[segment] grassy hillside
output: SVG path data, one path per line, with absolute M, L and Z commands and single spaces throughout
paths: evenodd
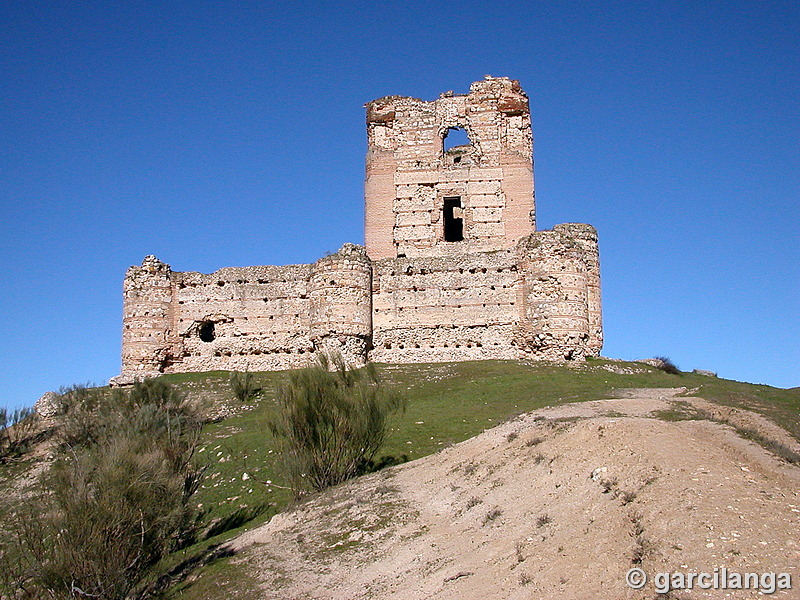
M 510 361 L 492 361 L 444 364 L 400 365 L 379 365 L 382 377 L 405 392 L 409 400 L 407 412 L 396 418 L 382 454 L 387 462 L 411 460 L 433 453 L 447 445 L 467 439 L 515 415 L 549 405 L 614 397 L 616 390 L 626 388 L 678 387 L 699 388 L 698 395 L 721 403 L 755 410 L 777 421 L 800 440 L 800 391 L 779 389 L 689 374 L 670 375 L 643 364 L 592 360 L 583 365 L 568 366 Z M 235 415 L 205 427 L 204 455 L 212 468 L 197 501 L 210 510 L 208 519 L 222 521 L 218 528 L 232 527 L 186 552 L 186 558 L 222 542 L 237 531 L 236 526 L 254 526 L 288 505 L 290 497 L 277 465 L 273 440 L 265 424 L 274 406 L 273 400 L 275 388 L 285 375 L 281 373 L 258 373 L 255 378 L 265 391 L 259 401 L 237 409 Z M 183 388 L 190 394 L 201 394 L 212 400 L 229 400 L 231 396 L 226 373 L 167 375 L 167 380 Z M 225 559 L 211 566 L 195 582 L 178 585 L 171 593 L 172 597 L 189 599 L 211 597 L 216 576 L 232 577 L 235 569 Z
M 470 437 L 516 415 L 549 405 L 614 397 L 616 390 L 627 388 L 682 387 L 699 390 L 693 393 L 711 400 L 760 412 L 779 423 L 800 440 L 800 389 L 785 390 L 689 374 L 670 375 L 644 364 L 595 360 L 572 366 L 508 361 L 407 365 L 379 365 L 381 377 L 404 392 L 409 399 L 407 411 L 395 419 L 382 454 L 386 463 L 413 460 Z M 197 599 L 213 597 L 218 577 L 239 578 L 238 588 L 244 598 L 249 583 L 230 560 L 219 558 L 220 546 L 240 529 L 259 524 L 287 506 L 291 498 L 280 472 L 273 439 L 265 423 L 274 409 L 274 393 L 286 373 L 254 373 L 258 385 L 264 389 L 260 398 L 246 405 L 234 400 L 226 372 L 164 376 L 165 380 L 181 388 L 190 396 L 219 408 L 226 405 L 228 417 L 205 426 L 200 458 L 210 467 L 204 484 L 195 499 L 207 512 L 208 532 L 204 540 L 171 558 L 169 566 L 183 572 L 193 571 L 193 576 L 170 591 L 168 598 Z M 211 563 L 199 569 L 195 567 L 206 562 Z

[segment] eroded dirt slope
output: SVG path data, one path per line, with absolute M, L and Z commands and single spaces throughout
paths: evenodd
M 235 540 L 238 561 L 254 573 L 263 586 L 263 599 L 428 599 L 659 598 L 651 582 L 638 592 L 625 586 L 625 573 L 635 565 L 652 574 L 665 571 L 708 572 L 723 566 L 729 570 L 791 572 L 795 590 L 776 593 L 777 598 L 800 598 L 800 469 L 779 460 L 759 446 L 738 436 L 733 428 L 706 420 L 665 421 L 652 416 L 675 406 L 713 408 L 704 400 L 677 396 L 682 390 L 630 390 L 626 398 L 555 407 L 531 413 L 429 457 L 363 478 L 320 495 Z M 754 591 L 672 591 L 671 598 L 755 598 Z M 737 417 L 750 419 L 744 410 Z

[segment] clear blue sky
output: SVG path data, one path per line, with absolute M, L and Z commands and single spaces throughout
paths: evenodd
M 310 262 L 348 241 L 363 242 L 364 102 L 392 93 L 433 99 L 446 89 L 461 93 L 486 74 L 518 78 L 530 97 L 534 126 L 538 227 L 573 221 L 593 223 L 600 232 L 607 356 L 632 359 L 668 354 L 682 369 L 707 368 L 729 378 L 786 387 L 800 386 L 800 235 L 800 5 L 796 1 L 578 2 L 128 2 L 4 1 L 0 7 L 0 144 L 0 262 L 0 405 L 32 404 L 42 392 L 77 382 L 104 382 L 119 371 L 122 279 L 126 268 L 152 253 L 179 270 L 211 271 L 224 266 Z

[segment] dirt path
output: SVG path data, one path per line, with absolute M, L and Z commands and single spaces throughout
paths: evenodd
M 247 566 L 263 584 L 263 599 L 293 599 L 466 600 L 564 598 L 572 599 L 707 598 L 756 598 L 758 591 L 712 590 L 673 591 L 669 596 L 657 595 L 652 580 L 658 572 L 710 572 L 725 566 L 729 572 L 790 572 L 795 590 L 776 592 L 776 598 L 800 598 L 800 468 L 781 461 L 756 444 L 738 436 L 731 427 L 704 420 L 665 421 L 651 417 L 654 412 L 693 406 L 707 411 L 723 409 L 698 398 L 679 397 L 682 389 L 630 390 L 627 397 L 541 409 L 431 456 L 366 477 L 326 492 L 236 539 L 237 561 Z M 624 582 L 630 568 L 641 567 L 652 579 L 642 590 L 632 590 Z M 783 432 L 772 423 L 755 420 L 745 410 L 736 417 L 781 437 Z

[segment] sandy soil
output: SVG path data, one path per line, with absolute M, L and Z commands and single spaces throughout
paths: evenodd
M 794 590 L 775 592 L 775 598 L 800 598 L 800 468 L 783 462 L 754 443 L 739 437 L 732 427 L 705 420 L 664 421 L 653 417 L 653 412 L 690 405 L 710 412 L 722 410 L 729 421 L 744 424 L 796 446 L 796 442 L 763 417 L 740 410 L 733 412 L 698 398 L 679 396 L 683 389 L 629 390 L 626 397 L 543 409 L 503 424 L 437 454 L 354 481 L 314 497 L 235 540 L 236 558 L 262 582 L 264 599 L 457 599 L 462 600 L 563 598 L 568 599 L 761 598 L 756 590 L 676 590 L 667 595 L 657 594 L 652 580 L 657 572 L 709 572 L 724 567 L 730 572 L 790 572 Z M 650 577 L 644 589 L 632 590 L 624 581 L 630 568 L 641 567 Z

